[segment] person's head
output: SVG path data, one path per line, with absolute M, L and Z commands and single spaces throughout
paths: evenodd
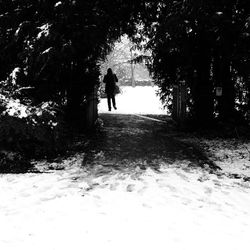
M 111 68 L 108 68 L 107 73 L 108 74 L 112 74 L 113 73 Z

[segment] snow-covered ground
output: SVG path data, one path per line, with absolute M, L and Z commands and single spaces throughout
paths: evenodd
M 234 178 L 228 175 L 230 169 L 236 171 L 241 169 L 241 174 L 246 174 L 241 168 L 249 169 L 247 143 L 238 147 L 238 151 L 225 146 L 220 140 L 209 141 L 204 140 L 210 151 L 210 155 L 223 170 L 218 174 L 211 174 L 208 170 L 193 166 L 189 160 L 175 158 L 170 162 L 155 157 L 160 166 L 156 169 L 150 167 L 146 161 L 139 162 L 128 160 L 123 162 L 123 166 L 119 168 L 119 162 L 110 162 L 106 160 L 107 145 L 103 144 L 94 154 L 94 162 L 83 165 L 84 154 L 79 153 L 60 162 L 49 163 L 45 161 L 37 163 L 37 168 L 46 170 L 41 174 L 31 173 L 15 175 L 11 174 L 0 175 L 0 250 L 66 250 L 70 249 L 105 250 L 140 250 L 167 250 L 231 250 L 248 249 L 250 242 L 250 182 L 240 178 Z M 163 114 L 160 103 L 154 95 L 151 87 L 123 88 L 123 95 L 117 96 L 117 102 L 118 110 L 110 112 L 115 117 L 118 113 Z M 145 136 L 144 141 L 150 144 L 155 132 L 151 132 L 144 125 L 138 129 L 135 124 L 123 128 L 119 123 L 116 127 L 110 127 L 105 132 L 110 145 L 115 144 L 114 149 L 117 154 L 123 149 L 121 143 L 129 138 L 133 141 L 133 137 L 140 142 L 141 136 Z M 155 141 L 159 151 L 166 150 L 166 143 L 160 139 Z M 102 112 L 107 112 L 106 100 L 102 100 L 99 107 Z M 125 150 L 134 151 L 133 144 Z M 136 117 L 143 125 L 143 117 Z M 118 138 L 118 131 L 122 131 L 122 135 Z M 146 120 L 154 125 L 154 121 Z M 180 149 L 179 155 L 184 154 Z M 239 161 L 241 156 L 244 163 Z M 116 135 L 119 141 L 115 142 Z M 168 142 L 170 148 L 172 144 Z
M 222 140 L 216 139 L 212 139 L 214 140 L 207 140 L 205 141 L 209 147 L 210 154 L 213 155 L 214 162 L 222 168 L 223 172 L 226 172 L 230 174 L 236 174 L 244 176 L 249 178 L 250 180 L 250 143 L 248 142 L 242 142 L 241 140 L 233 139 L 227 139 Z
M 137 87 L 122 86 L 121 89 L 122 93 L 116 96 L 117 110 L 112 109 L 112 113 L 131 114 L 168 114 L 167 110 L 163 108 L 163 106 L 156 93 L 158 89 L 155 85 L 154 87 L 148 86 L 135 86 Z M 100 113 L 106 112 L 108 111 L 107 100 L 108 99 L 102 98 L 98 108 Z
M 250 220 L 250 188 L 249 183 L 243 184 L 241 181 L 209 174 L 205 171 L 187 168 L 189 162 L 181 161 L 170 165 L 162 164 L 159 173 L 150 169 L 142 170 L 138 167 L 132 172 L 128 168 L 123 171 L 96 165 L 89 170 L 82 168 L 82 159 L 80 155 L 65 161 L 60 165 L 65 165 L 66 170 L 52 171 L 46 174 L 4 175 L 0 177 L 0 195 L 1 199 L 0 210 L 0 249 L 9 250 L 23 249 L 30 250 L 99 249 L 118 250 L 137 249 L 163 249 L 180 250 L 187 249 L 198 250 L 224 249 L 229 250 L 248 249 L 249 244 Z
M 250 180 L 250 142 L 246 140 L 245 142 L 241 139 L 232 139 L 234 138 L 229 139 L 215 138 L 211 139 L 200 137 L 195 138 L 194 136 L 190 137 L 187 135 L 183 140 L 186 142 L 193 143 L 200 146 L 201 149 L 205 151 L 206 155 L 218 166 L 221 168 L 223 173 L 229 176 L 235 176 L 235 178 L 242 178 L 246 180 Z

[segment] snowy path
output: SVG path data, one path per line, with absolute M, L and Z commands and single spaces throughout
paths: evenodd
M 130 115 L 113 115 L 101 114 L 104 121 L 104 128 L 88 146 L 87 155 L 79 153 L 58 163 L 47 163 L 41 162 L 36 166 L 41 169 L 48 169 L 47 173 L 40 174 L 8 175 L 0 175 L 0 249 L 7 250 L 23 249 L 27 250 L 102 249 L 165 249 L 174 250 L 219 249 L 235 250 L 248 248 L 250 241 L 250 184 L 240 179 L 229 178 L 224 175 L 212 174 L 206 170 L 196 166 L 192 155 L 186 153 L 184 148 L 175 140 L 165 134 L 161 129 L 163 125 L 159 122 Z M 62 170 L 48 170 L 56 167 Z
M 137 87 L 122 86 L 121 89 L 122 93 L 117 95 L 116 99 L 118 110 L 112 110 L 113 113 L 126 114 L 166 114 L 168 111 L 164 110 L 161 102 L 156 94 L 158 89 L 155 85 L 154 87 L 148 86 L 135 86 Z M 99 104 L 99 113 L 105 112 L 108 110 L 107 105 L 107 101 L 104 97 Z

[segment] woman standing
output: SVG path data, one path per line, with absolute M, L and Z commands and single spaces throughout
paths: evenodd
M 105 93 L 107 94 L 107 98 L 108 106 L 109 111 L 111 111 L 111 99 L 112 101 L 113 107 L 116 111 L 117 108 L 116 107 L 115 94 L 116 82 L 118 82 L 117 76 L 113 73 L 111 68 L 110 67 L 107 71 L 107 73 L 104 77 L 103 81 L 106 85 L 105 86 Z

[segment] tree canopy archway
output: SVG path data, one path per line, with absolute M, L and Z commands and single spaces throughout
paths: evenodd
M 128 34 L 131 39 L 139 44 L 144 41 L 144 46 L 152 51 L 152 58 L 147 58 L 149 67 L 156 83 L 160 86 L 163 100 L 167 101 L 173 85 L 185 81 L 190 91 L 189 103 L 193 116 L 206 123 L 217 115 L 224 119 L 229 119 L 237 109 L 244 115 L 249 108 L 249 75 L 250 49 L 249 45 L 250 33 L 250 8 L 247 0 L 213 1 L 189 0 L 149 1 L 97 0 L 40 0 L 36 1 L 28 0 L 6 0 L 0 2 L 0 58 L 1 62 L 0 77 L 3 81 L 17 66 L 23 71 L 24 79 L 21 84 L 35 87 L 32 95 L 37 102 L 51 99 L 60 101 L 65 92 L 71 111 L 78 107 L 83 95 L 87 95 L 98 81 L 99 73 L 98 60 L 105 57 L 112 47 L 113 43 L 123 34 Z M 223 94 L 221 98 L 216 98 L 214 90 L 217 86 L 222 87 Z

